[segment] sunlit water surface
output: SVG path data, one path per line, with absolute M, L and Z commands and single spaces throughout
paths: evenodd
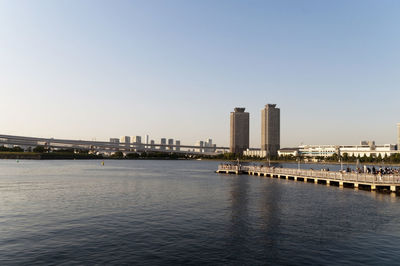
M 219 175 L 214 173 L 218 163 L 203 161 L 106 161 L 103 167 L 100 161 L 25 161 L 1 160 L 0 165 L 0 265 L 38 265 L 59 264 L 70 265 L 113 264 L 168 265 L 191 264 L 244 264 L 248 265 L 267 264 L 371 265 L 398 264 L 400 260 L 400 209 L 399 198 L 386 194 L 254 176 Z

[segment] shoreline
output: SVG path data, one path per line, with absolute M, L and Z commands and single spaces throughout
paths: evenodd
M 185 158 L 163 157 L 151 157 L 139 158 L 141 157 L 133 158 L 127 158 L 109 157 L 105 157 L 97 155 L 85 154 L 60 153 L 46 153 L 24 152 L 0 152 L 0 160 L 194 160 L 196 159 Z
M 96 155 L 83 154 L 55 153 L 46 153 L 24 152 L 0 152 L 0 160 L 172 160 L 197 160 L 206 161 L 229 162 L 237 162 L 237 160 L 226 160 L 219 158 L 182 158 L 164 157 L 126 158 L 104 157 Z M 297 164 L 297 161 L 285 160 L 260 160 L 244 159 L 239 162 L 266 164 L 270 163 L 273 164 Z M 364 165 L 371 166 L 394 167 L 400 167 L 400 163 L 367 162 L 362 164 L 360 161 L 359 165 L 360 167 Z M 309 162 L 301 161 L 300 165 L 340 165 L 341 163 L 336 161 L 320 162 Z M 356 165 L 356 162 L 349 162 L 341 162 L 345 165 Z

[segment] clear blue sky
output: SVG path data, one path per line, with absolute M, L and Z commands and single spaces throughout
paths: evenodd
M 396 143 L 396 123 L 400 121 L 400 1 L 297 1 L 244 1 L 223 0 L 215 1 L 160 0 L 130 1 L 60 1 L 0 0 L 0 133 L 47 137 L 106 140 L 110 137 L 148 134 L 157 140 L 162 137 L 181 139 L 182 143 L 193 144 L 196 140 L 211 137 L 219 145 L 229 145 L 229 113 L 236 106 L 245 106 L 250 113 L 251 146 L 258 147 L 260 143 L 260 111 L 266 103 L 276 103 L 281 109 L 281 147 L 303 144 L 356 144 L 362 139 L 373 139 L 380 143 Z

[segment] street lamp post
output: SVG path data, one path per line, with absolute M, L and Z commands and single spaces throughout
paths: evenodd
M 341 166 L 341 172 L 343 172 L 343 163 L 342 158 L 339 158 L 339 159 Z

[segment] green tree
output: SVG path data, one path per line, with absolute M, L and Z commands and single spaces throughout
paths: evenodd
M 137 153 L 128 153 L 126 156 L 127 159 L 136 159 L 140 158 L 140 155 Z
M 123 159 L 124 157 L 123 153 L 120 151 L 118 151 L 116 152 L 110 156 L 110 158 L 119 159 Z
M 40 146 L 40 145 L 36 147 L 33 149 L 33 152 L 38 153 L 44 153 L 45 151 L 45 150 L 44 146 Z
M 362 162 L 368 162 L 368 158 L 366 154 L 364 154 L 362 158 Z

